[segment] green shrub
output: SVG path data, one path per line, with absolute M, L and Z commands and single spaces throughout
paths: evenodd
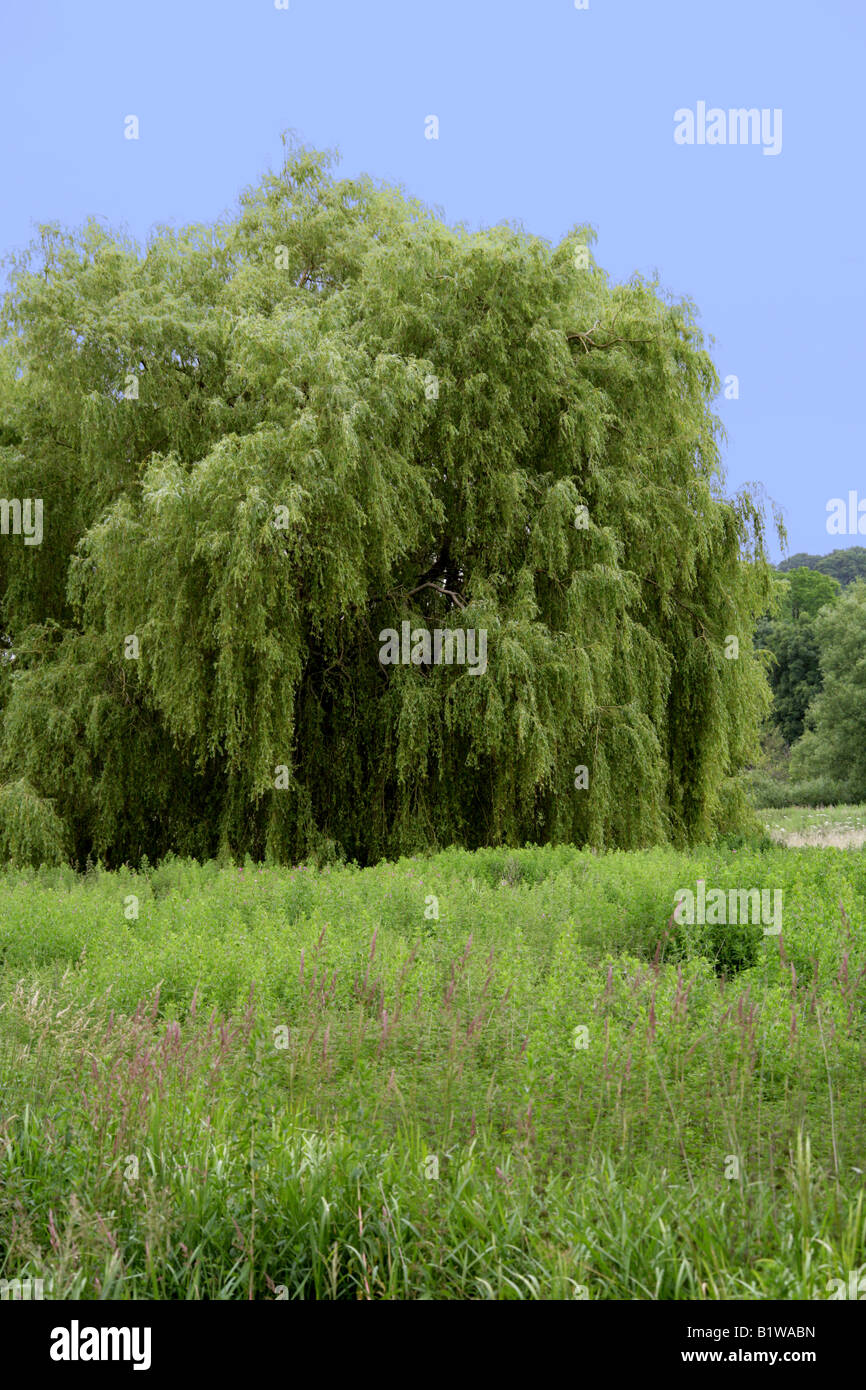
M 800 805 L 813 807 L 849 803 L 852 798 L 847 788 L 825 777 L 796 782 L 778 779 L 762 771 L 755 770 L 746 775 L 746 783 L 753 805 L 758 808 L 779 809 Z

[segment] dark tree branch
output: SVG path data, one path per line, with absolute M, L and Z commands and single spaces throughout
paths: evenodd
M 566 334 L 567 342 L 579 341 L 587 354 L 592 350 L 606 350 L 621 344 L 647 344 L 657 341 L 657 337 L 641 338 L 631 338 L 616 336 L 605 342 L 597 342 L 592 335 L 599 324 L 597 320 L 590 329 L 585 332 L 577 332 Z
M 426 588 L 432 589 L 437 593 L 451 597 L 458 606 L 462 609 L 466 608 L 466 604 L 462 597 L 454 591 L 429 581 L 421 584 L 407 593 L 411 596 Z

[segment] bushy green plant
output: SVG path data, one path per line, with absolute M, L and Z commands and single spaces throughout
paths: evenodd
M 51 801 L 38 795 L 23 779 L 0 786 L 0 860 L 15 868 L 23 865 L 54 866 L 62 863 L 68 854 L 68 838 L 65 826 L 58 816 Z

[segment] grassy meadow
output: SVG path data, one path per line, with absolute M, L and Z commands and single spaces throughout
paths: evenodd
M 866 840 L 866 805 L 849 806 L 835 805 L 815 808 L 796 807 L 765 812 L 767 834 L 777 842 L 794 847 L 813 845 L 832 846 L 838 848 L 859 848 Z
M 776 845 L 769 836 L 685 853 L 663 850 L 600 855 L 567 847 L 444 853 L 361 869 L 351 866 L 285 869 L 172 860 L 142 872 L 6 871 L 0 878 L 0 1278 L 43 1278 L 55 1299 L 827 1299 L 830 1282 L 866 1265 L 866 933 L 866 860 L 857 849 Z M 782 934 L 749 925 L 679 925 L 671 916 L 676 893 L 704 878 L 709 886 L 783 890 Z M 845 828 L 862 822 L 864 808 L 849 808 Z

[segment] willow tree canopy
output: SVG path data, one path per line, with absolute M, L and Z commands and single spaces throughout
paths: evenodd
M 473 233 L 372 179 L 335 180 L 330 156 L 291 146 L 283 169 L 242 195 L 236 217 L 211 227 L 156 230 L 145 249 L 93 222 L 74 235 L 51 225 L 13 265 L 0 331 L 0 491 L 5 499 L 43 499 L 43 542 L 28 545 L 11 523 L 0 541 L 3 712 L 0 826 L 8 855 L 123 860 L 219 850 L 291 858 L 331 848 L 363 861 L 436 845 L 557 840 L 626 846 L 701 837 L 738 817 L 733 778 L 751 752 L 769 692 L 750 637 L 769 593 L 761 511 L 748 493 L 725 499 L 713 402 L 719 383 L 690 306 L 640 278 L 613 286 L 590 254 L 591 232 L 579 227 L 557 246 L 504 225 Z M 465 660 L 381 660 L 384 632 L 402 630 L 486 642 L 485 670 Z

